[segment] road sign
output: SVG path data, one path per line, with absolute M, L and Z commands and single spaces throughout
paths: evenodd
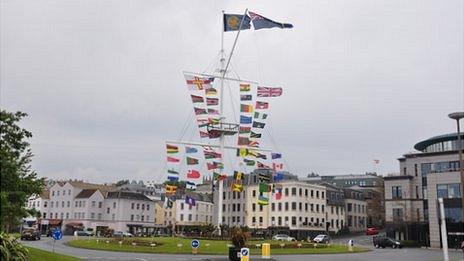
M 192 249 L 193 248 L 198 248 L 200 245 L 200 241 L 196 239 L 193 239 L 191 242 Z
M 240 252 L 241 256 L 241 261 L 249 261 L 249 252 L 250 252 L 249 248 L 241 248 Z
M 58 229 L 57 229 L 53 231 L 52 234 L 52 238 L 56 240 L 58 240 L 62 239 L 62 231 Z

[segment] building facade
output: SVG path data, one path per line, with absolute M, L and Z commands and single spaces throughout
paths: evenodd
M 359 190 L 345 188 L 344 191 L 345 198 L 346 220 L 346 224 L 350 232 L 356 232 L 365 231 L 366 227 L 367 213 L 367 202 L 365 201 L 363 192 Z

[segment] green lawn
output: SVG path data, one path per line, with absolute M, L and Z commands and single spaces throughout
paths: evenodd
M 116 251 L 131 252 L 158 253 L 187 254 L 191 254 L 191 239 L 166 237 L 157 237 L 155 238 L 144 238 L 124 239 L 123 245 L 119 245 L 118 239 L 99 239 L 99 242 L 95 239 L 82 239 L 72 240 L 67 243 L 71 246 L 90 249 Z M 268 241 L 251 241 L 247 243 L 251 251 L 251 254 L 261 254 L 261 248 L 256 248 L 255 244 L 266 242 L 271 244 L 271 254 L 319 254 L 348 253 L 348 247 L 341 245 L 333 245 L 328 247 L 319 244 L 316 248 L 311 244 L 304 243 L 301 248 L 288 248 L 292 244 L 297 244 L 287 242 L 283 248 L 279 247 L 281 242 L 266 240 Z M 213 240 L 200 240 L 200 245 L 198 254 L 210 254 L 227 255 L 229 241 Z M 362 252 L 367 251 L 367 249 L 355 247 L 353 252 Z M 150 244 L 158 244 L 155 246 L 150 246 Z M 132 245 L 134 241 L 136 245 Z
M 41 261 L 45 260 L 50 261 L 75 261 L 79 260 L 79 259 L 69 256 L 50 252 L 30 247 L 25 247 L 28 249 L 29 253 L 29 260 L 32 261 Z

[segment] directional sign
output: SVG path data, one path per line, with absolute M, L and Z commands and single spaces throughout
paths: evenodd
M 57 229 L 53 231 L 52 234 L 52 238 L 56 240 L 58 240 L 62 239 L 62 231 L 58 229 Z
M 250 252 L 249 248 L 241 248 L 240 252 L 241 256 L 240 259 L 241 257 L 241 261 L 249 261 L 249 252 Z
M 193 248 L 198 248 L 200 245 L 200 241 L 196 239 L 193 239 L 191 242 L 192 249 Z

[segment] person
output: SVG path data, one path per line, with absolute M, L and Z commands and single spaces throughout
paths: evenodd
M 462 241 L 461 244 L 461 249 L 463 252 L 463 256 L 464 254 L 464 241 Z

